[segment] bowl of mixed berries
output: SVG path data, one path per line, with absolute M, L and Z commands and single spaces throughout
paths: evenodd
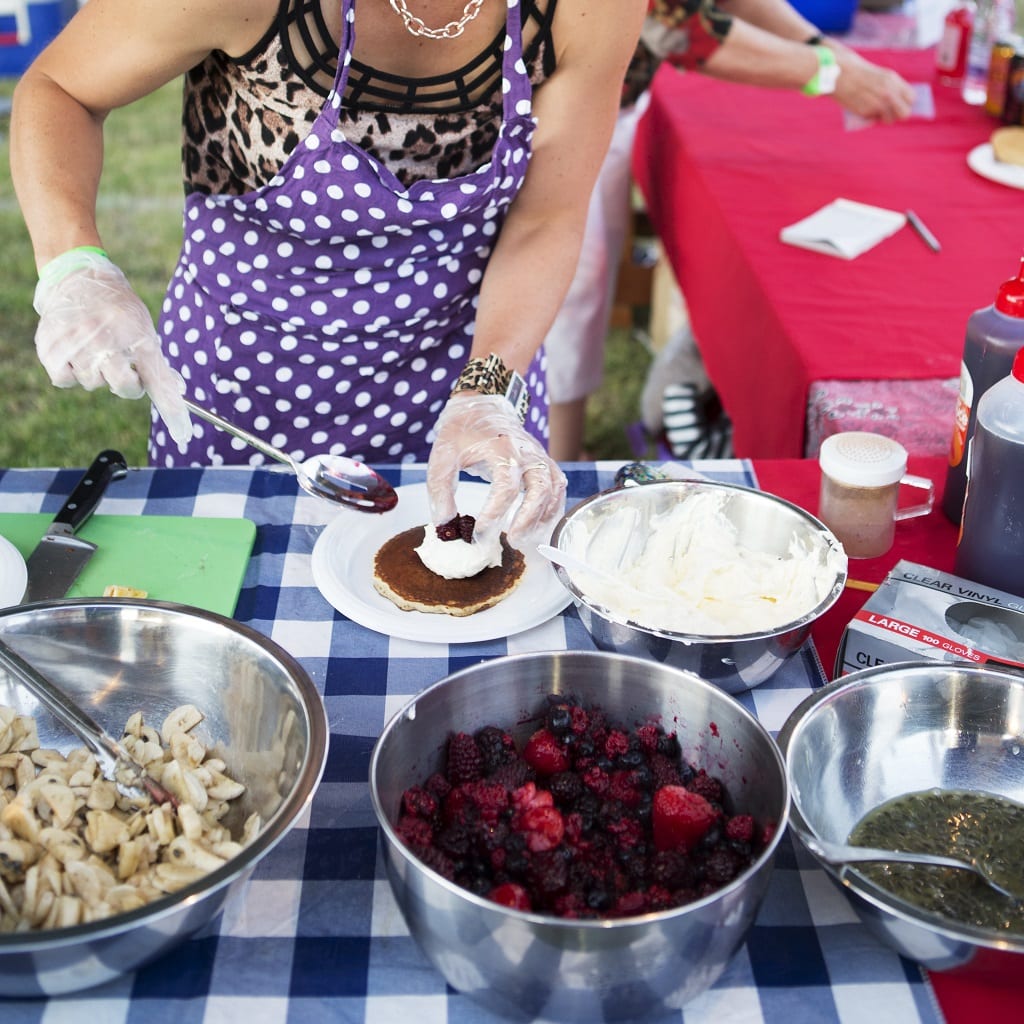
M 713 985 L 743 942 L 764 898 L 790 803 L 783 757 L 769 733 L 732 695 L 691 673 L 627 655 L 569 650 L 494 658 L 454 673 L 420 693 L 387 723 L 371 756 L 370 787 L 389 881 L 411 935 L 451 986 L 504 1016 L 572 1021 L 636 1020 L 677 1009 Z

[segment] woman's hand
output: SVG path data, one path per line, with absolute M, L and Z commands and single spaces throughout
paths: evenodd
M 518 546 L 531 540 L 546 541 L 564 509 L 566 478 L 535 438 L 526 432 L 512 406 L 504 397 L 463 392 L 450 397 L 435 426 L 436 437 L 427 466 L 427 486 L 432 523 L 441 524 L 450 521 L 458 512 L 455 495 L 460 469 L 492 482 L 483 509 L 477 514 L 474 535 L 483 542 L 496 539 L 504 528 L 512 545 Z M 507 527 L 504 520 L 522 494 L 522 500 Z
M 135 400 L 147 392 L 175 442 L 184 446 L 192 437 L 192 423 L 181 396 L 184 386 L 181 377 L 166 363 L 149 311 L 135 293 L 122 272 L 105 255 L 89 249 L 71 249 L 42 268 L 33 303 L 40 318 L 35 337 L 38 357 L 55 386 L 66 388 L 78 384 L 90 391 L 106 384 L 115 395 Z

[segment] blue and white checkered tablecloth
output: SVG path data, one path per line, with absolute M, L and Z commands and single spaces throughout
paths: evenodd
M 290 473 L 264 469 L 131 470 L 104 498 L 102 513 L 246 517 L 257 524 L 257 538 L 234 617 L 268 635 L 301 661 L 323 695 L 332 729 L 325 775 L 306 816 L 258 866 L 244 890 L 206 930 L 158 962 L 92 990 L 47 1000 L 0 1000 L 1 1024 L 87 1021 L 91 1024 L 195 1024 L 345 1021 L 384 1024 L 414 1017 L 418 1024 L 498 1024 L 498 1019 L 449 988 L 412 941 L 393 899 L 378 856 L 377 833 L 367 783 L 369 752 L 389 717 L 425 686 L 466 665 L 508 653 L 593 646 L 572 608 L 527 632 L 497 641 L 442 645 L 389 638 L 350 621 L 330 606 L 313 584 L 310 555 L 321 529 L 338 512 L 300 491 Z M 842 897 L 802 850 L 783 840 L 767 897 L 749 939 L 713 988 L 670 1019 L 680 1024 L 806 1024 L 941 1021 L 931 988 L 919 969 L 879 945 L 859 923 Z M 740 698 L 773 733 L 807 692 L 826 679 L 811 642 L 776 677 Z M 82 470 L 0 469 L 0 512 L 56 512 Z M 570 503 L 611 485 L 618 462 L 567 466 Z M 709 477 L 756 486 L 752 467 L 743 461 L 695 463 Z M 423 482 L 424 467 L 384 467 L 382 471 L 395 485 Z

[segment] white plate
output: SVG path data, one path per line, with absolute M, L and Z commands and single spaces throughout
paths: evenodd
M 5 538 L 0 535 L 0 608 L 4 608 L 20 603 L 24 595 L 27 583 L 27 573 L 25 561 L 15 546 Z
M 967 157 L 967 162 L 970 168 L 979 175 L 995 182 L 1015 188 L 1024 189 L 1024 166 L 1005 163 L 995 159 L 991 143 L 983 143 L 971 150 Z
M 404 530 L 429 523 L 429 509 L 425 484 L 398 486 L 399 502 L 393 511 L 380 515 L 343 511 L 326 526 L 315 544 L 312 555 L 312 576 L 323 597 L 336 609 L 363 626 L 397 638 L 441 643 L 474 642 L 503 638 L 539 625 L 560 612 L 572 598 L 559 582 L 549 562 L 535 551 L 525 550 L 526 569 L 519 587 L 495 607 L 464 617 L 402 610 L 378 593 L 372 584 L 374 556 L 384 542 Z M 461 514 L 476 514 L 484 503 L 488 484 L 461 482 L 458 491 L 458 507 Z

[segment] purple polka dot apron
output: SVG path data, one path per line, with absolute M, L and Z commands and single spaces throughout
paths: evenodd
M 406 188 L 381 162 L 344 137 L 337 125 L 354 39 L 354 0 L 343 0 L 343 29 L 335 84 L 317 120 L 270 183 L 242 196 L 189 195 L 185 201 L 183 249 L 165 298 L 161 323 L 165 356 L 185 379 L 187 396 L 301 459 L 320 452 L 349 455 L 370 462 L 426 461 L 433 438 L 433 425 L 470 351 L 480 283 L 509 206 L 523 184 L 534 126 L 530 81 L 523 61 L 519 0 L 509 0 L 502 68 L 503 122 L 490 160 L 475 171 L 455 178 L 417 181 Z M 182 455 L 154 414 L 149 452 L 152 465 L 263 464 L 264 456 L 211 425 L 195 421 L 195 437 Z M 533 399 L 528 427 L 543 440 L 547 423 L 542 357 L 539 353 L 526 375 Z

